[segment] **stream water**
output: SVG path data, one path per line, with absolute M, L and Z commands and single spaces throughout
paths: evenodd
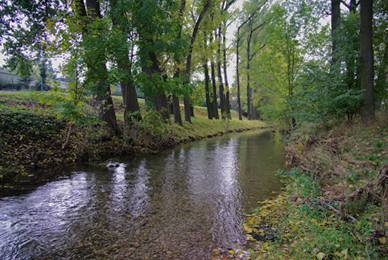
M 245 238 L 242 228 L 243 213 L 250 211 L 257 206 L 257 201 L 265 199 L 279 191 L 281 185 L 275 175 L 276 170 L 284 165 L 281 142 L 275 140 L 272 131 L 261 130 L 223 136 L 182 145 L 155 155 L 148 155 L 136 158 L 122 158 L 117 168 L 83 166 L 63 171 L 63 177 L 58 180 L 47 183 L 26 194 L 11 196 L 0 198 L 0 259 L 211 259 L 212 249 L 225 249 L 233 247 L 244 242 Z

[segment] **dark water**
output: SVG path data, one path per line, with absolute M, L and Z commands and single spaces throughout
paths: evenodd
M 265 199 L 280 189 L 281 185 L 274 175 L 277 169 L 282 167 L 284 161 L 281 144 L 272 140 L 274 136 L 270 131 L 254 131 L 205 140 L 183 145 L 156 155 L 148 155 L 141 158 L 123 158 L 118 168 L 92 167 L 79 167 L 67 178 L 48 183 L 27 194 L 0 198 L 0 259 L 209 259 L 214 248 L 230 248 L 244 242 L 245 238 L 242 230 L 243 212 L 248 212 L 257 206 L 257 201 Z

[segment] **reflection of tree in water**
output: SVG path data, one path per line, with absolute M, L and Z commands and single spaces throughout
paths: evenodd
M 28 228 L 24 235 L 13 233 L 11 229 L 5 229 L 0 241 L 0 249 L 12 244 L 19 248 L 19 252 L 45 259 L 55 258 L 68 259 L 81 258 L 108 259 L 115 257 L 122 259 L 209 259 L 212 249 L 230 247 L 242 239 L 241 223 L 243 211 L 251 196 L 255 202 L 269 186 L 276 187 L 268 182 L 277 182 L 274 173 L 282 159 L 281 151 L 275 143 L 269 141 L 271 136 L 245 133 L 237 136 L 222 137 L 184 145 L 173 150 L 167 150 L 157 155 L 149 155 L 122 163 L 117 168 L 93 167 L 84 167 L 69 179 L 47 184 L 31 194 L 34 199 L 28 201 L 28 207 L 13 198 L 12 208 L 7 207 L 0 199 L 1 216 L 10 215 L 10 223 L 16 227 L 28 214 Z M 11 248 L 7 256 L 14 256 Z M 24 212 L 20 217 L 14 211 Z M 50 212 L 43 209 L 50 207 Z

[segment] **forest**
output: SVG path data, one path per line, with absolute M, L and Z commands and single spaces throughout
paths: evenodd
M 62 75 L 70 81 L 68 91 L 73 108 L 89 95 L 93 96 L 97 116 L 117 133 L 121 131 L 117 126 L 111 95 L 112 88 L 120 82 L 126 112 L 125 125 L 141 118 L 137 97 L 137 89 L 146 97 L 147 106 L 158 111 L 165 119 L 174 113 L 174 122 L 181 125 L 183 120 L 178 112 L 180 101 L 184 104 L 184 120 L 191 123 L 192 108 L 194 104 L 206 105 L 209 119 L 229 117 L 231 100 L 241 119 L 243 114 L 249 119 L 261 119 L 278 123 L 285 128 L 292 128 L 305 122 L 316 122 L 328 128 L 333 119 L 350 121 L 359 114 L 366 125 L 374 116 L 375 110 L 387 110 L 387 1 L 324 1 L 320 0 L 298 1 L 122 1 L 25 1 L 2 1 L 1 35 L 6 62 L 6 67 L 24 78 L 29 78 L 34 67 L 38 68 L 40 76 L 46 81 L 50 80 L 46 72 L 49 59 L 61 57 L 65 61 L 60 68 Z M 80 120 L 80 115 L 69 110 L 70 120 Z

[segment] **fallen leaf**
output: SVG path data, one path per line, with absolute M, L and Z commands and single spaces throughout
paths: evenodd
M 385 244 L 386 242 L 386 237 L 381 237 L 380 236 L 379 241 L 381 244 Z
M 322 252 L 321 252 L 316 255 L 316 256 L 318 260 L 323 260 L 325 256 L 326 255 Z
M 344 255 L 348 255 L 348 249 L 346 249 L 340 252 L 342 253 L 340 254 Z

